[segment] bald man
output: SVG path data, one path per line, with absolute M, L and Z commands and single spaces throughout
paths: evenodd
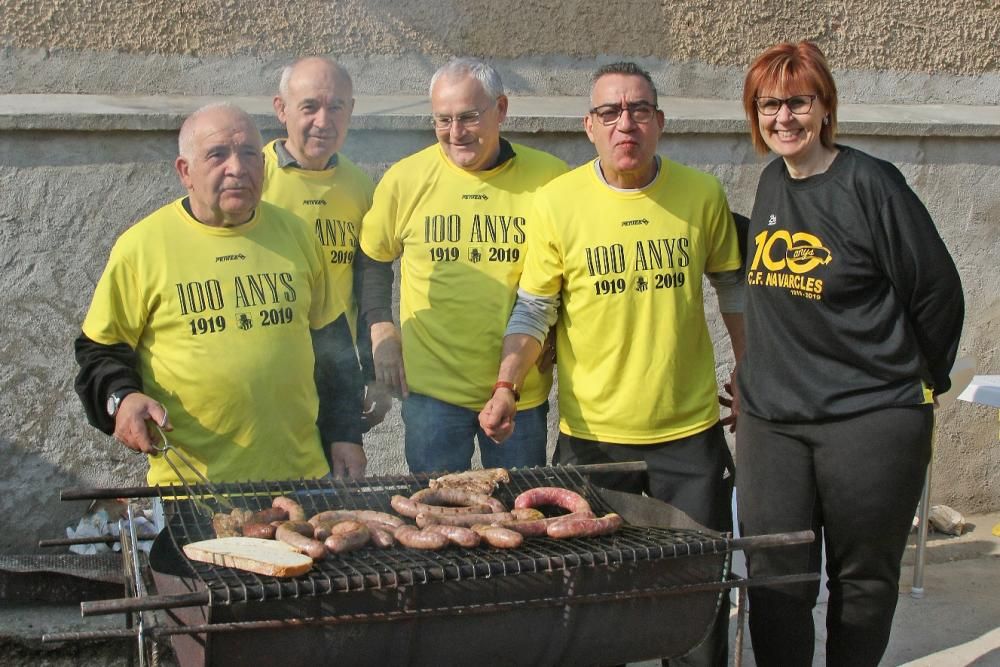
M 325 267 L 331 292 L 345 303 L 345 317 L 336 326 L 349 329 L 352 339 L 360 344 L 362 361 L 371 359 L 367 327 L 358 327 L 352 266 L 363 216 L 371 206 L 374 186 L 370 177 L 340 153 L 347 135 L 354 105 L 352 80 L 348 72 L 336 62 L 324 57 L 305 57 L 284 68 L 273 104 L 278 119 L 286 127 L 287 137 L 270 142 L 264 149 L 265 169 L 263 200 L 292 211 L 308 223 L 324 248 Z M 343 411 L 353 409 L 360 423 L 355 440 L 331 444 L 332 463 L 335 473 L 345 472 L 352 477 L 362 476 L 367 460 L 361 446 L 361 434 L 382 420 L 391 403 L 388 392 L 380 391 L 373 381 L 364 391 L 355 344 L 344 349 L 333 351 L 338 367 L 338 378 L 352 377 L 358 396 L 342 391 L 338 394 L 354 406 L 342 406 Z M 368 377 L 375 377 L 367 363 Z M 363 391 L 365 395 L 364 406 L 360 395 Z
M 319 400 L 313 375 L 315 363 L 311 334 L 333 331 L 329 325 L 343 310 L 328 292 L 322 249 L 309 228 L 290 212 L 260 201 L 264 169 L 260 134 L 247 114 L 233 105 L 215 104 L 195 111 L 182 125 L 175 168 L 187 194 L 136 223 L 116 241 L 75 345 L 80 370 L 75 384 L 90 422 L 132 450 L 153 455 L 162 430 L 208 479 L 218 482 L 322 477 L 330 473 L 320 442 L 337 440 L 336 426 Z M 178 483 L 177 476 L 161 457 L 151 457 L 147 479 L 150 485 Z

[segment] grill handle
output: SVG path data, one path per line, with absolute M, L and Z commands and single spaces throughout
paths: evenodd
M 150 595 L 139 598 L 133 598 L 111 599 L 81 602 L 81 615 L 85 617 L 121 613 L 137 612 L 206 605 L 210 602 L 210 595 L 208 591 L 203 591 L 173 595 Z
M 813 542 L 816 538 L 814 531 L 809 530 L 784 533 L 768 534 L 732 539 L 729 543 L 733 550 L 753 551 L 759 549 L 793 545 Z

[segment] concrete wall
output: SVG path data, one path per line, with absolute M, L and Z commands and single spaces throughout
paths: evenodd
M 993 105 L 1000 104 L 1000 15 L 994 2 L 779 1 L 755 8 L 736 2 L 639 0 L 622 6 L 581 0 L 496 2 L 336 0 L 324 3 L 196 1 L 180 4 L 101 0 L 0 0 L 0 277 L 0 457 L 9 472 L 0 479 L 0 552 L 32 552 L 38 538 L 58 536 L 86 510 L 86 503 L 60 503 L 57 492 L 71 486 L 114 486 L 143 483 L 145 463 L 87 425 L 73 391 L 72 343 L 114 238 L 131 223 L 182 192 L 171 169 L 180 117 L 205 100 L 175 95 L 238 96 L 272 136 L 279 130 L 268 109 L 280 67 L 299 52 L 333 53 L 347 63 L 355 77 L 358 109 L 345 152 L 377 178 L 393 161 L 433 141 L 426 124 L 425 88 L 431 72 L 451 54 L 476 54 L 494 59 L 513 93 L 509 138 L 552 151 L 575 165 L 591 157 L 593 149 L 579 130 L 589 74 L 597 64 L 628 56 L 650 68 L 665 98 L 669 124 L 660 149 L 674 158 L 717 174 L 725 184 L 734 210 L 749 212 L 762 162 L 751 152 L 738 106 L 743 71 L 754 54 L 777 39 L 815 38 L 827 52 L 838 81 L 844 106 L 841 140 L 896 162 L 932 212 L 963 276 L 969 313 L 962 349 L 979 358 L 981 372 L 998 372 L 1000 232 L 1000 115 Z M 1000 508 L 996 410 L 960 403 L 939 414 L 933 499 L 968 512 Z M 368 438 L 373 474 L 403 472 L 398 407 Z M 726 376 L 730 362 L 721 346 L 716 372 Z M 719 340 L 723 331 L 716 317 L 711 328 Z M 147 97 L 87 97 L 84 93 Z

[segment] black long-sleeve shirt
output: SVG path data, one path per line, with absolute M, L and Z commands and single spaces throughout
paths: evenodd
M 747 251 L 746 352 L 738 374 L 742 410 L 769 420 L 795 422 L 850 415 L 877 408 L 926 403 L 925 384 L 939 395 L 950 387 L 949 373 L 956 356 L 965 312 L 962 288 L 957 270 L 926 209 L 894 166 L 849 147 L 838 145 L 839 153 L 827 172 L 803 179 L 791 179 L 781 158 L 773 161 L 762 173 L 751 218 Z

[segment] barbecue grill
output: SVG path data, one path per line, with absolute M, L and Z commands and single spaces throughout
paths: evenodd
M 509 507 L 520 492 L 538 486 L 560 486 L 584 495 L 598 515 L 617 511 L 627 522 L 618 533 L 606 536 L 563 540 L 528 538 L 520 548 L 503 550 L 486 546 L 428 551 L 368 548 L 318 561 L 310 572 L 296 578 L 278 578 L 187 560 L 180 547 L 215 535 L 205 505 L 216 501 L 197 486 L 106 490 L 117 495 L 159 495 L 168 520 L 150 552 L 147 583 L 135 562 L 132 598 L 81 603 L 83 614 L 137 613 L 137 627 L 119 631 L 149 644 L 169 637 L 180 665 L 277 664 L 285 666 L 340 662 L 353 665 L 603 665 L 684 654 L 706 636 L 728 589 L 743 583 L 729 574 L 730 558 L 733 550 L 810 541 L 811 533 L 737 539 L 702 529 L 671 507 L 649 498 L 594 487 L 586 475 L 608 466 L 553 467 L 512 470 L 511 481 L 493 494 Z M 428 485 L 428 474 L 346 481 L 325 479 L 214 485 L 231 505 L 252 510 L 267 508 L 275 495 L 293 496 L 311 515 L 328 509 L 374 509 L 389 512 L 391 495 L 409 495 Z M 49 641 L 91 637 L 79 634 L 46 636 Z M 128 561 L 137 552 L 123 546 Z M 63 499 L 84 497 L 69 491 Z

